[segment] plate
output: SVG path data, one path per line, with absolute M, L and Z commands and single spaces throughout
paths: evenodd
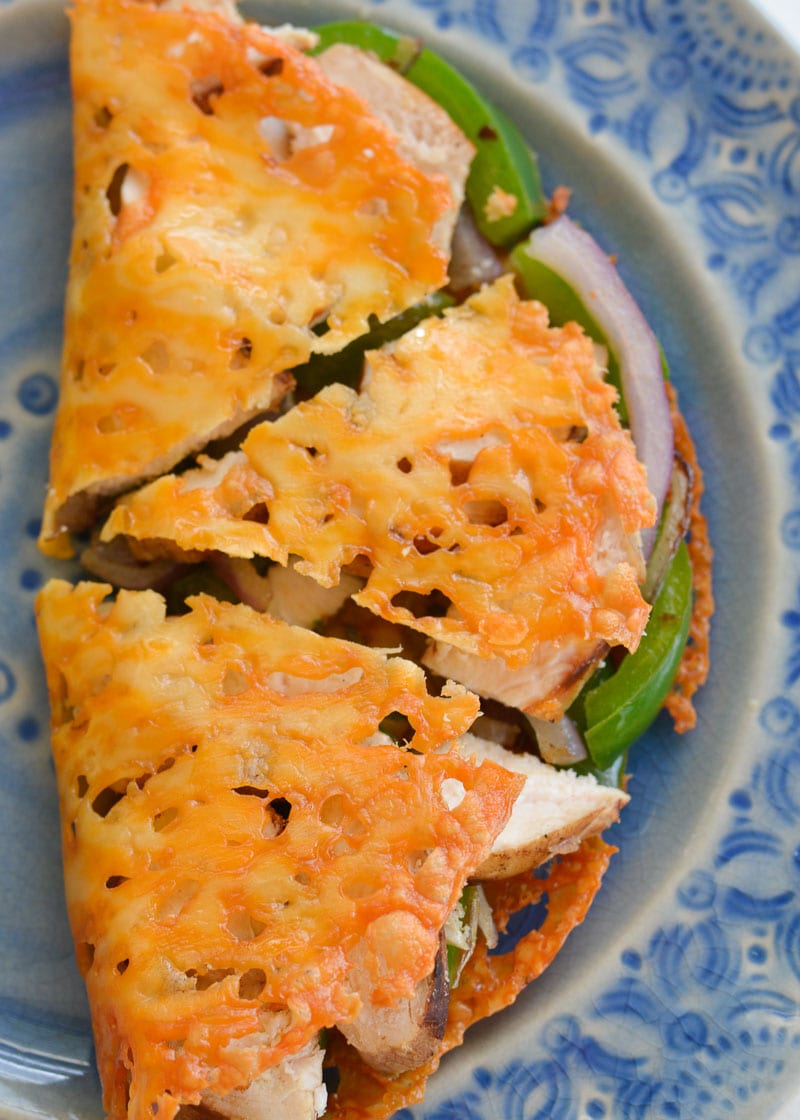
M 514 117 L 538 151 L 546 186 L 571 185 L 571 210 L 618 259 L 620 268 L 662 341 L 706 473 L 706 507 L 717 554 L 711 679 L 700 697 L 698 727 L 681 739 L 663 716 L 630 758 L 632 803 L 613 835 L 620 849 L 595 907 L 549 971 L 505 1014 L 476 1028 L 431 1082 L 425 1105 L 400 1116 L 461 1120 L 664 1120 L 774 1117 L 800 1087 L 800 112 L 800 62 L 751 8 L 730 0 L 443 0 L 295 3 L 252 6 L 250 14 L 299 23 L 359 13 L 426 37 Z M 75 967 L 62 898 L 55 787 L 47 740 L 47 705 L 33 627 L 34 593 L 56 568 L 39 556 L 35 544 L 54 406 L 71 205 L 67 24 L 59 6 L 42 0 L 15 0 L 0 7 L 0 562 L 5 582 L 0 618 L 0 1116 L 102 1117 L 92 1058 L 89 1018 Z

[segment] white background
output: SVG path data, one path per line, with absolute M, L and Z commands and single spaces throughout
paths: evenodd
M 796 48 L 800 49 L 800 0 L 752 0 L 755 7 L 760 8 L 793 44 Z

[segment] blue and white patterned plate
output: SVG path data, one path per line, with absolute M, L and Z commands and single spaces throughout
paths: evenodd
M 612 251 L 663 343 L 707 473 L 706 505 L 717 554 L 712 678 L 700 699 L 698 729 L 678 739 L 664 716 L 632 757 L 632 802 L 615 837 L 621 849 L 594 910 L 548 973 L 505 1014 L 476 1028 L 464 1047 L 447 1058 L 414 1116 L 437 1120 L 666 1120 L 774 1117 L 800 1087 L 800 62 L 750 8 L 733 0 L 347 0 L 254 7 L 259 17 L 308 22 L 363 11 L 388 24 L 425 35 L 512 114 L 538 150 L 547 184 L 573 187 L 572 212 Z M 69 105 L 65 18 L 48 0 L 13 0 L 0 5 L 0 565 L 5 587 L 0 606 L 0 1116 L 99 1118 L 102 1114 L 92 1061 L 89 1021 L 62 904 L 56 801 L 48 750 L 46 700 L 33 629 L 33 595 L 52 569 L 34 547 L 54 403 L 70 211 Z

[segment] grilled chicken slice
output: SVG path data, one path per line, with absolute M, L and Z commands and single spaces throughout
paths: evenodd
M 337 84 L 351 88 L 368 102 L 372 112 L 398 136 L 400 153 L 426 174 L 440 174 L 447 177 L 453 197 L 453 207 L 442 216 L 436 228 L 437 239 L 443 252 L 449 253 L 456 221 L 464 198 L 466 178 L 475 148 L 446 112 L 426 94 L 393 70 L 365 52 L 346 44 L 335 44 L 317 56 L 317 61 L 327 76 Z
M 488 759 L 526 776 L 526 783 L 514 806 L 510 819 L 496 840 L 490 855 L 478 869 L 476 877 L 480 879 L 507 878 L 540 865 L 553 856 L 576 850 L 586 837 L 599 833 L 616 821 L 629 796 L 620 789 L 600 785 L 592 775 L 579 775 L 572 771 L 551 767 L 535 756 L 515 753 L 471 734 L 461 736 L 462 754 L 482 760 Z
M 438 675 L 455 680 L 479 694 L 542 719 L 557 720 L 562 716 L 608 650 L 608 644 L 595 638 L 573 638 L 567 641 L 543 640 L 535 647 L 528 663 L 517 669 L 510 669 L 501 657 L 483 658 L 440 641 L 432 641 L 422 660 L 424 665 Z M 592 569 L 595 576 L 604 577 L 621 564 L 630 565 L 641 581 L 646 576 L 639 533 L 625 534 L 618 512 L 606 503 L 603 519 L 594 543 Z
M 360 589 L 362 581 L 344 573 L 335 587 L 326 589 L 309 577 L 298 573 L 292 565 L 285 567 L 274 565 L 267 573 L 272 596 L 268 610 L 273 616 L 290 624 L 312 628 L 319 622 L 330 618 L 340 609 L 353 593 Z
M 593 640 L 558 644 L 546 640 L 538 644 L 530 661 L 520 669 L 510 669 L 501 657 L 484 658 L 442 642 L 432 641 L 421 660 L 426 667 L 443 678 L 455 680 L 484 697 L 494 699 L 510 707 L 529 712 L 541 718 L 559 719 L 607 651 L 607 644 Z
M 413 996 L 392 1007 L 379 1007 L 372 1002 L 367 994 L 362 993 L 363 1007 L 356 1019 L 339 1027 L 346 1040 L 358 1050 L 365 1062 L 382 1073 L 395 1076 L 422 1065 L 437 1053 L 446 1027 L 449 1003 L 449 986 L 446 942 L 442 934 L 433 972 L 419 984 Z M 357 987 L 364 978 L 357 962 L 351 974 L 354 983 Z
M 314 1041 L 297 1053 L 265 1071 L 245 1089 L 222 1096 L 209 1092 L 204 1094 L 200 1106 L 183 1106 L 178 1113 L 178 1120 L 218 1120 L 223 1117 L 227 1120 L 265 1120 L 269 1117 L 284 1120 L 315 1120 L 325 1112 L 327 1092 L 322 1079 L 322 1064 L 324 1052 Z

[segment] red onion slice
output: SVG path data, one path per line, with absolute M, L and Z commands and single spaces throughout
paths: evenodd
M 482 284 L 492 281 L 503 273 L 504 267 L 495 249 L 479 231 L 469 207 L 465 204 L 461 209 L 454 230 L 451 247 L 451 258 L 449 268 L 449 288 L 455 292 L 463 292 L 478 288 Z
M 648 562 L 646 579 L 642 587 L 642 593 L 647 602 L 654 602 L 680 544 L 690 529 L 694 484 L 693 468 L 676 452 L 670 489 L 665 504 L 660 531 Z
M 620 366 L 622 386 L 637 454 L 647 470 L 648 484 L 658 503 L 657 525 L 670 482 L 673 460 L 673 429 L 657 340 L 612 263 L 594 239 L 563 214 L 554 221 L 533 231 L 524 250 L 529 256 L 547 266 L 570 285 L 603 330 Z M 656 525 L 643 531 L 642 538 L 645 557 L 650 556 L 656 536 Z

